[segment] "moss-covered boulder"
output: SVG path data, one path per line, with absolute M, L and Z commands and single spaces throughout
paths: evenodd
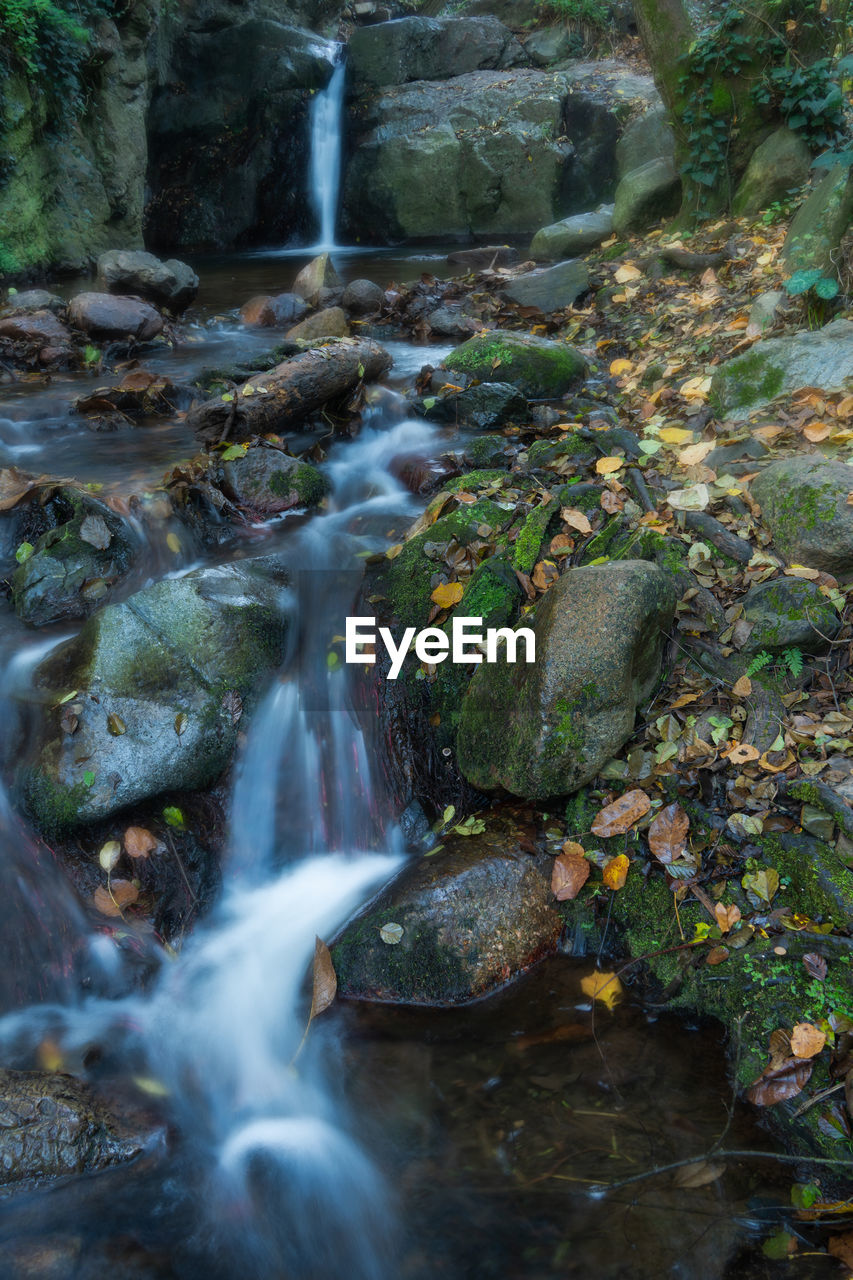
M 563 925 L 549 887 L 551 862 L 516 816 L 498 810 L 484 815 L 471 834 L 448 833 L 439 851 L 412 862 L 369 908 L 349 924 L 331 948 L 340 991 L 343 996 L 405 1004 L 448 1005 L 474 1000 L 507 983 L 538 960 L 554 952 Z
M 713 377 L 710 396 L 711 403 L 718 416 L 738 421 L 782 394 L 807 386 L 827 391 L 843 388 L 847 380 L 853 377 L 853 321 L 838 319 L 821 329 L 797 333 L 756 343 L 749 352 L 733 358 L 718 368 Z
M 847 502 L 851 489 L 851 469 L 844 464 L 817 457 L 793 457 L 775 462 L 764 468 L 752 483 L 752 493 L 761 506 L 762 519 L 772 533 L 774 546 L 788 561 L 842 575 L 853 572 L 853 508 Z
M 671 125 L 668 111 L 659 101 L 633 120 L 626 127 L 616 146 L 617 174 L 621 178 L 655 160 L 666 159 L 675 162 L 675 135 Z
M 644 230 L 665 218 L 677 214 L 681 200 L 681 179 L 673 160 L 667 157 L 654 159 L 624 175 L 617 186 L 614 200 L 613 229 L 617 236 Z
M 324 474 L 314 465 L 283 453 L 277 449 L 261 445 L 250 448 L 242 457 L 232 459 L 223 464 L 222 488 L 228 497 L 240 507 L 262 515 L 272 515 L 296 508 L 316 506 L 330 490 L 330 483 Z
M 794 647 L 806 652 L 821 652 L 840 630 L 841 622 L 838 614 L 815 582 L 784 577 L 752 586 L 744 600 L 744 616 L 753 628 L 743 649 L 744 653 L 777 652 Z
M 733 212 L 738 216 L 756 214 L 775 202 L 784 199 L 789 192 L 800 187 L 810 176 L 811 153 L 803 137 L 786 127 L 774 131 L 754 152 L 733 199 Z
M 557 398 L 567 393 L 586 374 L 586 363 L 581 353 L 569 344 L 523 334 L 495 331 L 469 340 L 453 351 L 445 360 L 445 366 L 454 373 L 465 374 L 481 382 L 509 383 L 530 398 Z
M 213 782 L 232 757 L 242 708 L 249 709 L 282 656 L 285 634 L 280 582 L 244 562 L 155 583 L 118 604 L 105 607 L 87 621 L 78 637 L 61 647 L 37 669 L 35 679 L 40 699 L 35 723 L 35 757 L 22 767 L 21 783 L 31 814 L 44 831 L 57 832 L 110 815 L 128 805 L 173 790 L 201 788 Z
M 459 769 L 472 785 L 486 791 L 501 787 L 517 796 L 539 800 L 572 792 L 594 777 L 603 763 L 619 750 L 632 732 L 637 708 L 659 679 L 662 639 L 675 611 L 676 591 L 672 577 L 655 565 L 637 560 L 568 570 L 524 620 L 537 637 L 535 663 L 509 663 L 499 655 L 498 663 L 479 666 L 462 702 L 458 741 Z
M 783 248 L 783 259 L 790 272 L 819 268 L 826 271 L 834 270 L 832 258 L 853 218 L 853 182 L 848 166 L 837 166 L 817 185 L 798 211 L 790 226 Z

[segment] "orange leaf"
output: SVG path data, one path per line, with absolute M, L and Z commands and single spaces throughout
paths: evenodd
M 581 990 L 588 996 L 605 1004 L 611 1011 L 621 998 L 623 993 L 623 987 L 616 973 L 595 971 L 581 980 Z
M 744 743 L 740 743 L 728 751 L 727 758 L 730 763 L 737 765 L 745 764 L 758 760 L 761 754 L 754 745 Z
M 811 1023 L 804 1022 L 795 1025 L 791 1035 L 791 1050 L 795 1057 L 801 1059 L 810 1059 L 819 1054 L 826 1044 L 826 1034 Z
M 600 475 L 605 475 L 612 474 L 620 470 L 625 465 L 625 457 L 613 456 L 599 458 L 596 463 L 595 470 Z
M 745 675 L 738 679 L 732 687 L 732 692 L 737 698 L 747 697 L 752 693 L 752 683 L 749 677 Z
M 449 608 L 455 605 L 462 599 L 463 593 L 463 588 L 461 583 L 455 582 L 456 583 L 441 584 L 434 589 L 431 594 L 431 600 L 441 608 Z
M 94 892 L 94 904 L 102 914 L 112 917 L 120 917 L 122 913 L 122 908 L 132 904 L 138 899 L 139 893 L 137 888 L 132 882 L 121 879 L 111 880 L 109 888 L 101 886 Z
M 667 864 L 679 859 L 685 851 L 687 834 L 689 830 L 689 816 L 676 802 L 661 809 L 649 827 L 648 839 L 651 850 L 662 863 Z
M 724 904 L 718 901 L 713 909 L 718 926 L 723 934 L 728 933 L 741 918 L 741 912 L 737 905 L 733 904 Z
M 796 1058 L 788 1058 L 776 1067 L 768 1067 L 747 1091 L 746 1098 L 755 1106 L 770 1106 L 794 1097 L 799 1094 L 811 1076 L 813 1068 L 813 1061 Z
M 543 591 L 548 589 L 559 577 L 559 571 L 555 563 L 549 560 L 543 560 L 537 563 L 531 576 L 533 584 L 536 588 Z
M 610 860 L 603 868 L 603 878 L 606 886 L 615 891 L 620 890 L 625 885 L 630 864 L 629 858 L 625 854 L 620 854 Z
M 563 851 L 555 860 L 552 871 L 551 888 L 558 901 L 573 900 L 586 882 L 590 873 L 590 862 L 581 854 Z
M 146 858 L 157 848 L 158 842 L 150 831 L 140 827 L 132 826 L 125 831 L 124 842 L 126 852 L 132 858 Z
M 577 531 L 583 534 L 588 534 L 592 532 L 592 527 L 588 518 L 582 511 L 572 508 L 563 508 L 561 511 L 561 517 L 564 522 Z
M 591 824 L 591 831 L 602 838 L 606 838 L 625 833 L 638 822 L 651 807 L 650 801 L 646 793 L 638 788 L 625 793 L 615 801 L 601 809 Z
M 631 371 L 633 367 L 632 361 L 626 359 L 615 359 L 611 364 L 609 370 L 610 375 L 616 377 Z
M 817 422 L 808 425 L 803 430 L 803 434 L 807 440 L 813 443 L 819 443 L 831 436 L 832 432 L 832 426 L 824 422 Z

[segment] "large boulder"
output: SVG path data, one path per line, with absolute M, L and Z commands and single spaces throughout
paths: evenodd
M 781 395 L 808 386 L 827 391 L 843 388 L 847 380 L 853 377 L 853 321 L 838 319 L 821 329 L 812 331 L 801 331 L 789 336 L 769 339 L 756 343 L 749 351 L 726 362 L 713 374 L 710 397 L 716 415 L 737 421 L 747 418 L 749 414 Z
M 681 179 L 673 160 L 667 157 L 650 161 L 640 168 L 629 171 L 620 181 L 614 197 L 613 230 L 619 235 L 642 231 L 665 218 L 673 215 L 678 211 L 681 200 Z
M 486 16 L 478 18 L 447 18 L 409 17 L 355 30 L 348 45 L 348 66 L 350 75 L 357 86 L 385 87 L 423 80 L 442 80 L 479 70 L 504 69 L 527 63 L 524 51 L 516 37 L 495 17 Z
M 175 314 L 181 314 L 192 302 L 198 293 L 199 278 L 189 265 L 175 259 L 162 261 L 152 254 L 143 251 L 109 250 L 98 259 L 98 282 L 113 294 L 138 296 L 149 300 Z
M 505 298 L 521 306 L 537 308 L 546 315 L 570 306 L 589 289 L 589 273 L 584 263 L 576 259 L 559 263 L 551 267 L 539 269 L 516 276 L 504 286 L 501 292 Z
M 330 485 L 326 477 L 312 464 L 290 456 L 272 447 L 257 446 L 250 449 L 241 457 L 223 463 L 223 488 L 229 498 L 242 508 L 263 516 L 275 515 L 294 508 L 316 506 L 329 491 Z
M 464 696 L 457 742 L 459 768 L 470 783 L 483 790 L 504 789 L 525 799 L 545 799 L 570 793 L 589 782 L 631 735 L 638 706 L 651 692 L 660 674 L 662 643 L 673 616 L 678 591 L 674 579 L 654 564 L 638 561 L 620 561 L 601 567 L 574 568 L 566 572 L 524 619 L 522 626 L 531 626 L 536 636 L 536 662 L 499 662 L 478 667 Z
M 851 469 L 843 463 L 816 457 L 794 457 L 777 461 L 764 468 L 751 484 L 751 491 L 761 507 L 762 519 L 772 534 L 774 547 L 789 561 L 844 576 L 853 571 L 853 507 L 847 502 L 853 487 Z
M 70 324 L 91 337 L 102 340 L 127 340 L 148 341 L 159 335 L 163 329 L 163 319 L 153 306 L 137 298 L 121 297 L 99 292 L 85 292 L 75 296 L 69 303 L 68 314 Z
M 341 304 L 345 311 L 358 315 L 372 314 L 380 310 L 384 297 L 384 291 L 381 286 L 367 279 L 360 278 L 350 282 L 345 288 L 342 295 Z
M 77 356 L 70 331 L 51 309 L 45 308 L 37 310 L 9 311 L 0 320 L 0 349 L 9 362 L 16 365 L 32 363 L 33 358 L 40 366 L 54 368 L 63 367 L 74 363 Z
M 508 383 L 530 398 L 557 398 L 565 394 L 586 374 L 586 363 L 581 353 L 567 343 L 511 332 L 494 331 L 471 339 L 455 349 L 445 360 L 445 367 L 455 373 L 465 374 L 482 382 Z
M 552 863 L 515 817 L 497 809 L 482 818 L 485 830 L 469 835 L 451 833 L 442 839 L 442 850 L 416 860 L 361 914 L 346 927 L 331 949 L 342 996 L 412 1005 L 453 1005 L 476 999 L 507 983 L 538 960 L 555 952 L 563 922 L 555 906 L 549 883 Z
M 534 66 L 541 67 L 549 67 L 562 62 L 576 55 L 577 46 L 574 34 L 567 25 L 540 28 L 533 32 L 524 43 L 524 52 Z
M 790 272 L 819 268 L 828 272 L 834 271 L 833 258 L 853 218 L 853 178 L 848 167 L 839 165 L 832 169 L 813 190 L 801 206 L 790 225 L 783 248 L 782 257 Z
M 531 241 L 530 253 L 533 258 L 554 260 L 573 257 L 599 245 L 611 235 L 613 228 L 613 205 L 604 205 L 589 213 L 575 215 L 552 224 L 539 230 Z
M 480 430 L 493 430 L 513 421 L 519 421 L 526 415 L 527 401 L 517 387 L 509 383 L 487 382 L 460 391 L 455 391 L 428 398 L 423 403 L 425 416 L 430 420 Z
M 659 103 L 628 123 L 616 147 L 617 170 L 620 179 L 653 161 L 664 159 L 675 163 L 675 137 L 666 108 Z
M 248 708 L 259 695 L 265 678 L 279 665 L 283 651 L 285 623 L 280 604 L 281 584 L 244 561 L 232 566 L 199 570 L 178 579 L 166 579 L 140 591 L 119 604 L 106 606 L 85 623 L 79 635 L 55 652 L 37 670 L 36 681 L 43 698 L 36 728 L 36 758 L 24 767 L 22 779 L 30 811 L 42 830 L 56 832 L 105 817 L 128 805 L 173 790 L 201 788 L 213 782 L 229 762 L 236 742 L 241 705 Z
M 20 291 L 10 290 L 7 298 L 7 302 L 0 310 L 0 318 L 11 314 L 24 315 L 46 310 L 51 311 L 55 314 L 60 314 L 65 311 L 66 303 L 62 298 L 44 289 L 31 289 Z
M 773 132 L 754 152 L 735 194 L 732 207 L 736 216 L 757 214 L 776 201 L 782 200 L 789 192 L 800 187 L 810 177 L 811 153 L 803 137 L 785 126 Z

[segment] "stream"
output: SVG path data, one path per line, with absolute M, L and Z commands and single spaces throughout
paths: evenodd
M 363 557 L 393 542 L 424 507 L 395 477 L 394 460 L 415 456 L 428 460 L 460 445 L 460 434 L 409 419 L 399 393 L 426 360 L 438 361 L 447 349 L 390 343 L 395 362 L 386 390 L 366 409 L 357 439 L 333 441 L 323 466 L 333 485 L 327 508 L 309 518 L 276 518 L 213 553 L 185 545 L 177 558 L 166 549 L 167 523 L 124 592 L 201 564 L 273 552 L 289 571 L 293 623 L 289 653 L 247 729 L 234 776 L 220 902 L 173 958 L 146 958 L 150 973 L 142 990 L 124 952 L 94 927 L 47 849 L 28 835 L 2 796 L 0 885 L 6 947 L 0 981 L 0 1052 L 4 1065 L 27 1068 L 43 1060 L 44 1044 L 152 1135 L 134 1164 L 0 1200 L 0 1275 L 91 1279 L 116 1275 L 156 1280 L 376 1280 L 613 1278 L 763 1276 L 768 1265 L 754 1247 L 787 1199 L 789 1181 L 762 1165 L 729 1163 L 723 1176 L 699 1188 L 679 1188 L 668 1175 L 603 1196 L 597 1185 L 706 1151 L 728 1126 L 727 1147 L 771 1149 L 746 1110 L 732 1106 L 719 1029 L 687 1026 L 628 1000 L 613 1012 L 592 1008 L 579 983 L 595 961 L 554 957 L 505 992 L 461 1011 L 419 1011 L 339 1003 L 317 1020 L 304 1043 L 307 978 L 316 935 L 325 939 L 402 865 L 406 852 L 384 795 L 371 777 L 370 748 L 351 711 L 346 676 L 324 660 L 357 591 Z M 141 492 L 196 447 L 181 422 L 98 434 L 69 412 L 69 400 L 104 379 L 78 375 L 0 390 L 0 464 L 73 477 L 120 493 Z M 201 295 L 186 318 L 187 340 L 145 363 L 180 382 L 209 366 L 267 351 L 276 339 L 241 326 L 233 309 L 253 294 L 287 288 L 303 261 L 291 254 L 200 261 Z M 33 695 L 32 668 L 69 630 L 26 632 L 5 603 L 0 619 L 7 771 L 20 710 Z M 339 254 L 343 278 L 411 279 L 438 266 L 438 253 Z

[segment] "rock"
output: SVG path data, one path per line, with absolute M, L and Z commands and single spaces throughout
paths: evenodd
M 568 59 L 576 54 L 576 43 L 572 33 L 566 25 L 538 29 L 531 34 L 524 43 L 524 52 L 534 65 L 540 67 L 548 67 Z
M 38 353 L 39 363 L 55 367 L 72 362 L 76 355 L 70 332 L 50 309 L 7 313 L 0 321 L 0 338 L 12 344 L 19 344 Z M 13 346 L 12 356 L 23 354 L 15 351 Z
M 199 278 L 189 265 L 174 259 L 163 262 L 152 254 L 143 251 L 109 250 L 98 259 L 98 282 L 113 294 L 138 296 L 178 314 L 186 310 L 198 294 Z
M 459 306 L 439 306 L 426 317 L 433 333 L 445 336 L 460 337 L 472 334 L 481 327 L 481 323 L 463 312 Z
M 272 515 L 298 507 L 316 506 L 330 490 L 330 485 L 324 474 L 311 464 L 289 456 L 273 448 L 258 446 L 249 449 L 243 457 L 223 463 L 223 489 L 231 500 L 241 507 L 263 516 Z
M 291 340 L 299 340 L 312 341 L 316 339 L 335 337 L 340 338 L 349 336 L 350 328 L 344 311 L 339 307 L 332 307 L 320 311 L 304 320 L 287 331 L 287 338 Z
M 524 51 L 516 37 L 494 17 L 455 19 L 408 17 L 372 27 L 356 29 L 348 44 L 348 69 L 355 84 L 376 87 L 400 85 L 413 81 L 444 80 L 477 70 L 505 68 L 522 65 L 526 62 Z
M 520 255 L 517 249 L 506 245 L 495 245 L 455 251 L 447 255 L 446 261 L 449 266 L 462 266 L 468 271 L 477 271 L 497 267 L 511 266 L 519 261 Z
M 784 305 L 787 295 L 782 291 L 769 289 L 756 298 L 750 310 L 746 333 L 748 337 L 761 336 L 775 324 L 780 308 Z
M 472 338 L 452 352 L 445 360 L 445 367 L 456 373 L 464 373 L 483 382 L 502 382 L 511 384 L 528 397 L 548 399 L 562 396 L 586 374 L 586 363 L 582 355 L 569 344 L 517 333 L 496 331 L 485 335 Z
M 663 635 L 671 623 L 678 591 L 673 577 L 653 564 L 641 561 L 623 561 L 602 566 L 568 569 L 522 621 L 536 633 L 535 664 L 499 662 L 477 668 L 463 699 L 457 744 L 459 768 L 470 783 L 481 790 L 503 789 L 527 799 L 544 799 L 573 792 L 591 780 L 632 735 L 638 705 L 651 693 L 659 676 Z
M 837 575 L 847 575 L 853 568 L 853 507 L 846 502 L 852 488 L 851 469 L 842 463 L 817 457 L 794 457 L 777 461 L 764 468 L 751 484 L 751 491 L 761 507 L 762 519 L 772 535 L 775 548 L 790 562 L 799 563 Z
M 7 1186 L 24 1182 L 41 1182 L 69 1175 L 87 1173 L 134 1159 L 144 1149 L 145 1139 L 112 1117 L 83 1084 L 68 1075 L 33 1071 L 0 1070 L 0 1185 Z
M 316 300 L 321 289 L 339 287 L 342 283 L 328 253 L 322 253 L 300 270 L 293 285 L 293 292 L 312 306 L 316 305 Z
M 108 816 L 129 805 L 167 791 L 202 788 L 213 782 L 229 762 L 236 742 L 241 701 L 247 711 L 259 695 L 265 677 L 277 668 L 282 657 L 286 624 L 280 606 L 280 584 L 245 561 L 226 566 L 199 570 L 178 579 L 165 579 L 116 604 L 103 607 L 85 623 L 79 635 L 53 652 L 37 670 L 36 681 L 44 693 L 34 761 L 24 766 L 21 780 L 29 809 L 44 832 L 58 833 Z M 77 726 L 73 735 L 64 731 L 59 699 L 74 689 Z M 180 736 L 175 728 L 178 716 L 187 717 Z M 112 717 L 117 717 L 123 729 L 116 734 Z
M 101 340 L 133 340 L 144 342 L 152 339 L 163 331 L 163 319 L 152 305 L 138 299 L 93 292 L 77 294 L 69 303 L 68 312 L 70 324 L 90 336 Z
M 301 319 L 309 311 L 305 301 L 295 293 L 286 292 L 274 296 L 260 295 L 252 298 L 240 308 L 240 317 L 244 324 L 251 327 L 286 327 Z
M 469 465 L 475 468 L 499 469 L 506 470 L 511 465 L 514 454 L 513 447 L 507 439 L 500 435 L 487 434 L 478 437 L 468 443 L 465 450 L 465 455 Z
M 575 259 L 516 276 L 501 290 L 502 296 L 521 306 L 535 306 L 546 315 L 570 306 L 589 289 L 589 274 L 584 262 Z
M 745 619 L 754 625 L 747 641 L 741 648 L 744 653 L 770 652 L 778 653 L 788 648 L 796 648 L 808 653 L 820 653 L 841 629 L 841 621 L 837 613 L 815 582 L 781 577 L 752 586 L 743 601 Z
M 384 290 L 378 285 L 368 279 L 358 279 L 349 283 L 344 290 L 341 300 L 341 305 L 345 311 L 358 315 L 373 314 L 381 309 L 384 298 Z
M 836 166 L 819 183 L 801 206 L 790 225 L 782 251 L 782 258 L 790 273 L 816 268 L 834 274 L 833 258 L 853 218 L 853 180 L 849 166 Z
M 616 146 L 617 177 L 621 178 L 655 160 L 668 160 L 675 166 L 675 136 L 669 121 L 669 114 L 662 105 L 658 104 L 630 122 L 625 129 Z
M 433 402 L 425 411 L 425 416 L 432 421 L 456 424 L 463 427 L 481 430 L 491 430 L 523 418 L 527 409 L 526 399 L 515 386 L 508 383 L 488 382 L 469 388 L 461 392 L 435 397 Z
M 593 212 L 576 215 L 540 229 L 533 238 L 530 248 L 530 254 L 533 258 L 554 260 L 574 256 L 597 246 L 609 237 L 613 229 L 613 205 L 603 205 Z
M 0 311 L 0 318 L 10 314 L 22 315 L 45 310 L 49 310 L 55 314 L 60 314 L 65 310 L 66 304 L 63 299 L 43 289 L 34 289 L 10 293 L 6 303 Z
M 673 161 L 668 158 L 660 158 L 649 162 L 640 168 L 630 171 L 620 181 L 616 190 L 613 217 L 613 228 L 616 235 L 621 235 L 645 230 L 661 220 L 678 212 L 681 200 L 681 179 Z
M 799 332 L 789 336 L 769 339 L 755 344 L 749 351 L 726 362 L 714 372 L 709 399 L 717 416 L 737 421 L 747 418 L 751 412 L 782 394 L 807 386 L 829 391 L 843 388 L 847 379 L 853 377 L 853 321 L 838 319 L 819 330 Z
M 757 214 L 775 202 L 784 199 L 788 193 L 801 187 L 810 177 L 811 152 L 803 136 L 786 127 L 776 130 L 754 151 L 732 201 L 732 211 L 737 216 L 749 216 Z
M 448 835 L 441 851 L 415 861 L 361 914 L 348 925 L 331 947 L 340 993 L 346 997 L 418 1005 L 456 1005 L 488 994 L 554 951 L 563 925 L 550 890 L 551 860 L 538 851 L 531 854 L 531 836 L 514 817 L 499 810 L 484 815 L 485 832 L 469 836 Z M 384 941 L 381 930 L 396 924 L 403 930 L 398 943 Z

